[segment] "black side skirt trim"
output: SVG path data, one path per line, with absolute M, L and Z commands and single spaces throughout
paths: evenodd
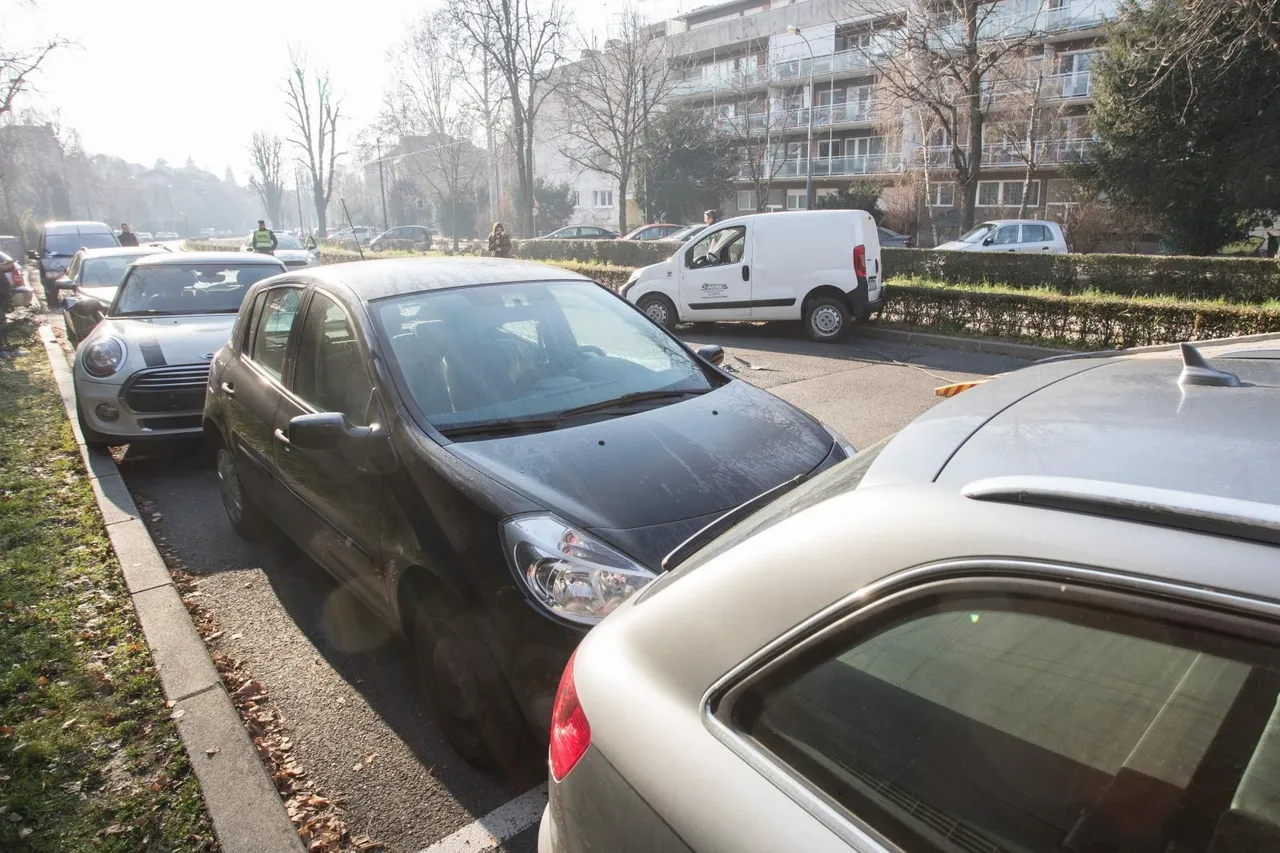
M 748 301 L 699 303 L 689 305 L 690 310 L 723 310 L 747 308 L 782 307 L 788 307 L 796 304 L 796 298 L 787 298 L 783 299 L 775 299 Z

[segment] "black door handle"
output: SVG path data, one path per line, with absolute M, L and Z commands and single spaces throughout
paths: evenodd
M 228 396 L 234 397 L 235 393 L 234 387 L 230 382 L 223 381 L 220 386 L 222 391 Z
M 750 273 L 749 266 L 744 264 L 741 271 L 743 281 L 750 281 Z

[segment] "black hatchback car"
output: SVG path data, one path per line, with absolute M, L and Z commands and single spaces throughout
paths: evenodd
M 810 416 L 718 368 L 719 347 L 694 352 L 619 297 L 588 279 L 553 267 L 511 260 L 442 258 L 369 261 L 300 270 L 259 282 L 247 295 L 229 344 L 213 358 L 204 417 L 206 432 L 217 445 L 217 470 L 224 503 L 234 528 L 248 536 L 269 519 L 405 634 L 412 646 L 420 683 L 445 732 L 461 753 L 479 763 L 504 764 L 519 757 L 532 729 L 545 739 L 559 674 L 583 633 L 662 571 L 663 556 L 726 513 L 842 461 L 853 449 Z

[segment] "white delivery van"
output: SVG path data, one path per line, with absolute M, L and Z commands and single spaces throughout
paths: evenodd
M 809 338 L 819 341 L 837 341 L 847 333 L 852 318 L 862 319 L 880 307 L 882 298 L 881 256 L 875 221 L 868 212 L 853 210 L 827 210 L 756 214 L 724 220 L 706 228 L 667 260 L 635 271 L 620 293 L 657 323 L 669 329 L 678 322 L 802 320 Z

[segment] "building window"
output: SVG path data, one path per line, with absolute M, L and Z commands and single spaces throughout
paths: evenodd
M 806 195 L 805 190 L 801 189 L 797 190 L 793 189 L 788 189 L 786 193 L 786 208 L 789 210 L 802 210 L 806 209 Z
M 575 209 L 581 206 L 580 192 L 576 190 L 572 192 L 572 204 Z
M 747 190 L 743 191 L 739 191 L 737 195 L 737 209 L 740 211 L 751 211 L 753 212 L 757 210 L 757 198 L 755 190 Z
M 607 208 L 613 206 L 613 190 L 592 190 L 592 206 L 598 208 Z
M 942 183 L 932 183 L 930 186 L 930 192 L 929 205 L 933 207 L 954 207 L 955 183 L 947 182 Z
M 977 207 L 1019 207 L 1023 200 L 1023 181 L 1018 180 L 1010 181 L 980 181 L 978 186 Z M 1039 197 L 1040 181 L 1032 181 L 1028 188 L 1026 205 L 1030 208 L 1039 207 Z
M 927 137 L 926 146 L 930 148 L 944 148 L 950 146 L 949 134 L 946 128 L 936 128 L 929 133 Z

